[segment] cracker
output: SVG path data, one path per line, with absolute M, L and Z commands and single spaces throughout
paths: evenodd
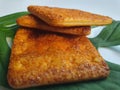
M 41 30 L 49 31 L 54 32 L 66 34 L 77 35 L 86 35 L 90 34 L 91 30 L 91 27 L 89 26 L 81 26 L 77 27 L 79 26 L 73 27 L 66 27 L 62 28 L 64 27 L 59 27 L 51 26 L 46 23 L 40 19 L 33 15 L 27 15 L 23 16 L 17 19 L 17 24 L 24 27 L 33 28 Z
M 28 11 L 34 15 L 38 17 L 50 25 L 55 26 L 64 27 L 79 26 L 87 26 L 100 25 L 104 25 L 112 23 L 112 19 L 110 17 L 96 14 L 91 13 L 80 10 L 75 9 L 71 9 L 61 8 L 56 7 L 40 6 L 35 6 L 33 5 L 32 7 L 32 5 L 28 7 Z
M 7 76 L 9 85 L 13 88 L 17 89 L 21 88 L 25 88 L 29 87 L 46 85 L 64 83 L 71 82 L 84 81 L 88 80 L 104 78 L 108 76 L 109 72 L 109 69 L 107 65 L 103 59 L 95 48 L 88 39 L 84 36 L 76 36 L 66 35 L 51 33 L 42 32 L 32 29 L 20 28 L 17 32 L 15 36 L 14 42 L 12 48 Z

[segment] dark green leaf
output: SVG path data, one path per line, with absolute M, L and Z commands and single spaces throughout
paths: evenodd
M 120 45 L 120 21 L 113 21 L 113 23 L 107 26 L 101 31 L 99 35 L 93 38 L 90 38 L 91 42 L 97 47 L 95 48 L 102 47 L 107 47 L 116 45 Z
M 0 27 L 10 27 L 16 25 L 16 20 L 17 18 L 26 14 L 28 14 L 28 12 L 20 12 L 12 14 L 6 16 L 0 17 Z
M 0 77 L 0 85 L 8 86 L 7 82 L 6 81 L 6 77 L 8 65 L 9 59 L 8 59 L 10 55 L 10 49 L 7 44 L 5 36 L 5 33 L 0 31 L 0 74 L 1 72 Z

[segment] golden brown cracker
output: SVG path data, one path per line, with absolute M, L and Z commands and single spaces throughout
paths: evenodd
M 88 39 L 84 36 L 75 36 L 58 34 L 52 33 L 48 33 L 42 32 L 32 29 L 20 28 L 17 32 L 15 36 L 14 41 L 12 48 L 9 65 L 7 79 L 8 77 L 8 82 L 11 87 L 16 89 L 21 88 L 25 88 L 35 86 L 39 86 L 53 84 L 65 83 L 70 82 L 83 81 L 87 80 L 98 79 L 107 77 L 109 73 L 109 69 L 107 65 L 103 59 L 95 48 Z
M 28 11 L 34 15 L 38 17 L 50 25 L 55 26 L 63 27 L 78 26 L 88 26 L 99 25 L 103 25 L 112 23 L 112 19 L 110 17 L 106 16 L 104 16 L 100 15 L 87 12 L 81 10 L 73 9 L 69 9 L 54 7 L 40 6 L 36 6 L 32 5 L 28 7 Z
M 27 15 L 23 16 L 17 19 L 17 24 L 24 27 L 33 28 L 37 29 L 42 30 L 48 31 L 61 33 L 65 34 L 78 35 L 86 35 L 90 34 L 91 30 L 91 27 L 89 26 L 81 26 L 77 27 L 79 26 L 73 27 L 59 27 L 51 26 L 46 23 L 35 16 L 33 15 Z

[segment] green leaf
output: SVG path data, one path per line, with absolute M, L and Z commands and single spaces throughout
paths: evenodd
M 7 82 L 5 81 L 7 80 L 6 77 L 8 65 L 10 53 L 10 49 L 7 44 L 6 40 L 5 36 L 6 37 L 4 32 L 1 32 L 0 30 L 0 74 L 1 72 L 0 77 L 0 85 L 8 86 Z
M 29 12 L 19 12 L 21 13 L 17 13 L 9 15 L 2 17 L 0 17 L 0 90 L 2 85 L 2 90 L 4 86 L 4 90 L 12 90 L 9 86 L 7 82 L 7 69 L 8 67 L 10 54 L 11 50 L 8 45 L 6 39 L 6 37 L 9 37 L 14 38 L 15 33 L 18 27 L 16 24 L 16 18 L 17 18 L 28 13 Z M 112 64 L 114 63 L 107 62 L 109 66 L 111 71 L 109 76 L 108 77 L 108 78 L 100 80 L 88 81 L 84 82 L 80 82 L 65 84 L 54 85 L 38 87 L 34 87 L 26 89 L 22 89 L 25 90 L 119 90 L 120 88 L 120 65 Z M 102 46 L 106 46 L 119 45 L 120 35 L 119 37 L 120 31 L 120 23 L 119 21 L 115 21 L 110 25 L 106 26 L 98 36 L 94 38 L 90 38 L 90 39 L 92 42 L 97 48 Z
M 0 27 L 10 27 L 16 25 L 16 20 L 17 18 L 26 14 L 28 14 L 28 12 L 20 12 L 12 14 L 6 16 L 0 17 Z
M 93 38 L 90 38 L 91 42 L 95 45 L 96 48 L 101 47 L 107 47 L 111 46 L 120 45 L 120 21 L 113 21 L 113 23 L 107 26 L 101 31 L 99 35 Z

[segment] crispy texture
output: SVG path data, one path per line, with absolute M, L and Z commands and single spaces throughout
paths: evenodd
M 112 19 L 110 17 L 106 16 L 98 15 L 99 14 L 94 14 L 80 10 L 72 9 L 68 9 L 55 7 L 39 6 L 32 6 L 32 5 L 28 7 L 28 11 L 32 13 L 34 15 L 38 17 L 50 25 L 55 26 L 63 27 L 76 26 L 86 26 L 99 25 L 103 25 L 112 23 Z
M 90 26 L 86 26 L 72 27 L 66 27 L 62 28 L 64 27 L 59 27 L 51 26 L 41 20 L 35 16 L 33 15 L 27 15 L 23 16 L 17 19 L 17 24 L 24 27 L 33 28 L 37 29 L 42 30 L 48 31 L 61 33 L 65 34 L 78 35 L 86 35 L 90 34 L 91 30 Z
M 85 36 L 78 36 L 64 35 L 52 33 L 47 33 L 38 31 L 31 29 L 20 28 L 17 32 L 15 36 L 14 43 L 13 43 L 8 72 L 7 76 L 9 85 L 13 88 L 23 88 L 35 86 L 40 86 L 44 85 L 55 84 L 71 82 L 81 81 L 94 79 L 98 79 L 107 77 L 109 73 L 109 69 L 107 65 L 103 59 L 92 44 L 91 43 Z

